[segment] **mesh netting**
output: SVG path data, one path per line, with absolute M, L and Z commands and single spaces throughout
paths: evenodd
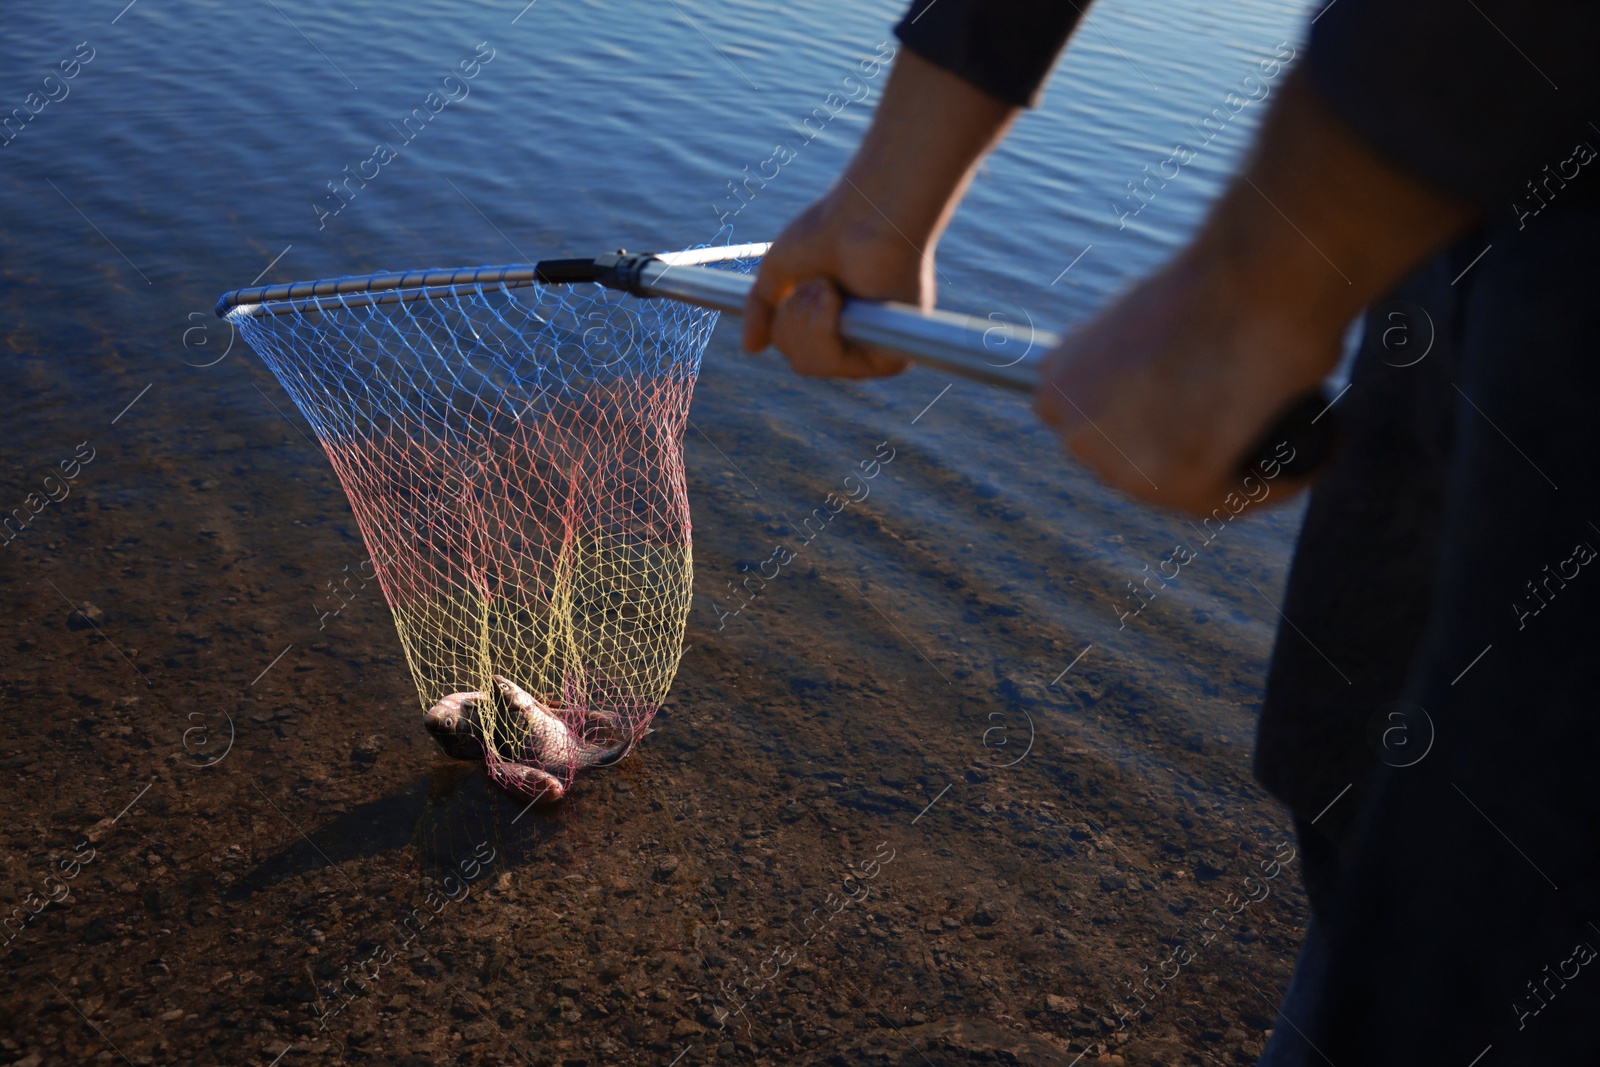
M 700 359 L 717 315 L 665 300 L 640 300 L 592 285 L 507 289 L 485 286 L 457 295 L 361 307 L 359 296 L 324 298 L 319 308 L 241 307 L 229 315 L 313 426 L 348 496 L 394 617 L 430 728 L 454 755 L 482 758 L 500 784 L 559 797 L 576 771 L 624 752 L 640 737 L 667 694 L 679 659 L 692 582 L 690 515 L 684 479 L 682 438 Z

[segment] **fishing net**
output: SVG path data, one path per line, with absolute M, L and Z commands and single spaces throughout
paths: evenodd
M 480 750 L 455 754 L 482 757 L 496 781 L 536 794 L 545 785 L 558 797 L 578 770 L 629 747 L 641 736 L 670 689 L 681 650 L 692 585 L 690 513 L 686 495 L 682 442 L 693 386 L 717 314 L 667 300 L 645 300 L 588 284 L 518 288 L 481 284 L 443 295 L 390 294 L 384 304 L 359 294 L 238 307 L 228 315 L 312 425 L 349 499 L 395 621 L 430 729 L 444 709 L 471 715 Z M 721 268 L 748 271 L 751 261 L 720 263 Z

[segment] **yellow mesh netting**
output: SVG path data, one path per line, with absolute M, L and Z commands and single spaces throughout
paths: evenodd
M 450 295 L 380 304 L 335 296 L 313 307 L 244 306 L 229 315 L 309 420 L 343 485 L 373 560 L 432 729 L 450 695 L 474 738 L 494 778 L 529 793 L 552 787 L 557 797 L 576 771 L 628 747 L 640 737 L 667 694 L 679 659 L 692 582 L 690 518 L 684 480 L 682 437 L 700 360 L 716 313 L 582 286 L 511 289 L 483 286 Z

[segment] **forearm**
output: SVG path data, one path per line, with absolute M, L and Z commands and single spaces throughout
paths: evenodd
M 939 240 L 983 158 L 1005 134 L 1025 103 L 1013 89 L 1034 91 L 1048 64 L 1035 61 L 1033 71 L 996 66 L 994 48 L 970 50 L 973 34 L 960 32 L 1007 15 L 1005 5 L 979 0 L 958 6 L 951 0 L 932 16 L 926 3 L 896 28 L 904 41 L 911 26 L 924 22 L 915 33 L 935 63 L 908 46 L 900 51 L 868 131 L 844 173 L 826 193 L 787 225 L 767 253 L 745 303 L 742 346 L 752 353 L 776 343 L 801 375 L 872 378 L 898 372 L 908 364 L 898 354 L 846 343 L 839 335 L 839 311 L 844 297 L 900 301 L 931 310 L 935 302 L 934 253 Z M 976 36 L 992 45 L 1000 38 L 979 32 Z M 1023 7 L 1052 0 L 1019 0 Z M 952 71 L 980 74 L 975 81 Z
M 1021 108 L 992 96 L 905 48 L 897 58 L 870 127 L 846 170 L 828 192 L 788 224 L 767 254 L 747 299 L 742 344 L 751 353 L 776 342 L 800 374 L 859 377 L 893 374 L 907 365 L 902 357 L 857 346 L 846 347 L 838 335 L 838 311 L 842 295 L 904 302 L 932 309 L 935 291 L 933 257 L 937 242 L 984 156 L 1004 135 Z
M 1478 217 L 1478 209 L 1468 201 L 1430 185 L 1390 165 L 1321 102 L 1302 72 L 1296 71 L 1265 122 L 1249 164 L 1218 201 L 1187 256 L 1216 257 L 1245 288 L 1250 304 L 1264 315 L 1293 318 L 1329 330 L 1342 330 L 1366 305 L 1379 298 L 1429 254 Z
M 834 210 L 869 227 L 890 226 L 925 255 L 930 253 L 971 181 L 980 162 L 1003 137 L 1021 109 L 990 96 L 905 48 L 899 54 L 868 132 L 829 198 Z
M 1067 447 L 1109 482 L 1136 498 L 1202 515 L 1238 496 L 1240 461 L 1289 401 L 1317 385 L 1337 365 L 1344 330 L 1360 311 L 1478 215 L 1478 209 L 1391 166 L 1324 106 L 1297 72 L 1265 121 L 1250 162 L 1219 199 L 1195 239 L 1174 259 L 1064 341 L 1048 358 L 1036 404 L 1041 417 L 1057 429 Z

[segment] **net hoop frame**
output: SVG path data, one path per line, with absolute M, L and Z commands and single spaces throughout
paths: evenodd
M 237 321 L 236 316 L 318 311 L 441 298 L 481 291 L 484 287 L 508 289 L 537 285 L 564 285 L 598 280 L 593 259 L 562 259 L 523 264 L 400 272 L 381 271 L 367 274 L 245 288 L 224 293 L 214 309 L 217 317 Z M 694 266 L 737 260 L 759 260 L 771 246 L 767 241 L 646 254 L 642 257 L 673 266 Z M 619 257 L 628 255 L 625 250 L 617 251 Z
M 396 625 L 424 711 L 449 697 L 484 692 L 483 761 L 502 785 L 528 781 L 514 772 L 533 767 L 564 787 L 584 767 L 614 764 L 642 738 L 676 674 L 692 590 L 692 544 L 682 451 L 690 398 L 717 313 L 669 301 L 643 301 L 597 284 L 597 265 L 646 260 L 669 267 L 719 263 L 747 271 L 769 246 L 755 242 L 639 256 L 368 274 L 235 290 L 219 299 L 216 312 L 238 328 L 311 424 L 350 502 Z M 545 743 L 494 695 L 493 675 L 506 675 L 567 729 Z M 529 301 L 510 292 L 531 286 L 556 290 Z M 638 636 L 647 651 L 630 653 L 629 636 Z

